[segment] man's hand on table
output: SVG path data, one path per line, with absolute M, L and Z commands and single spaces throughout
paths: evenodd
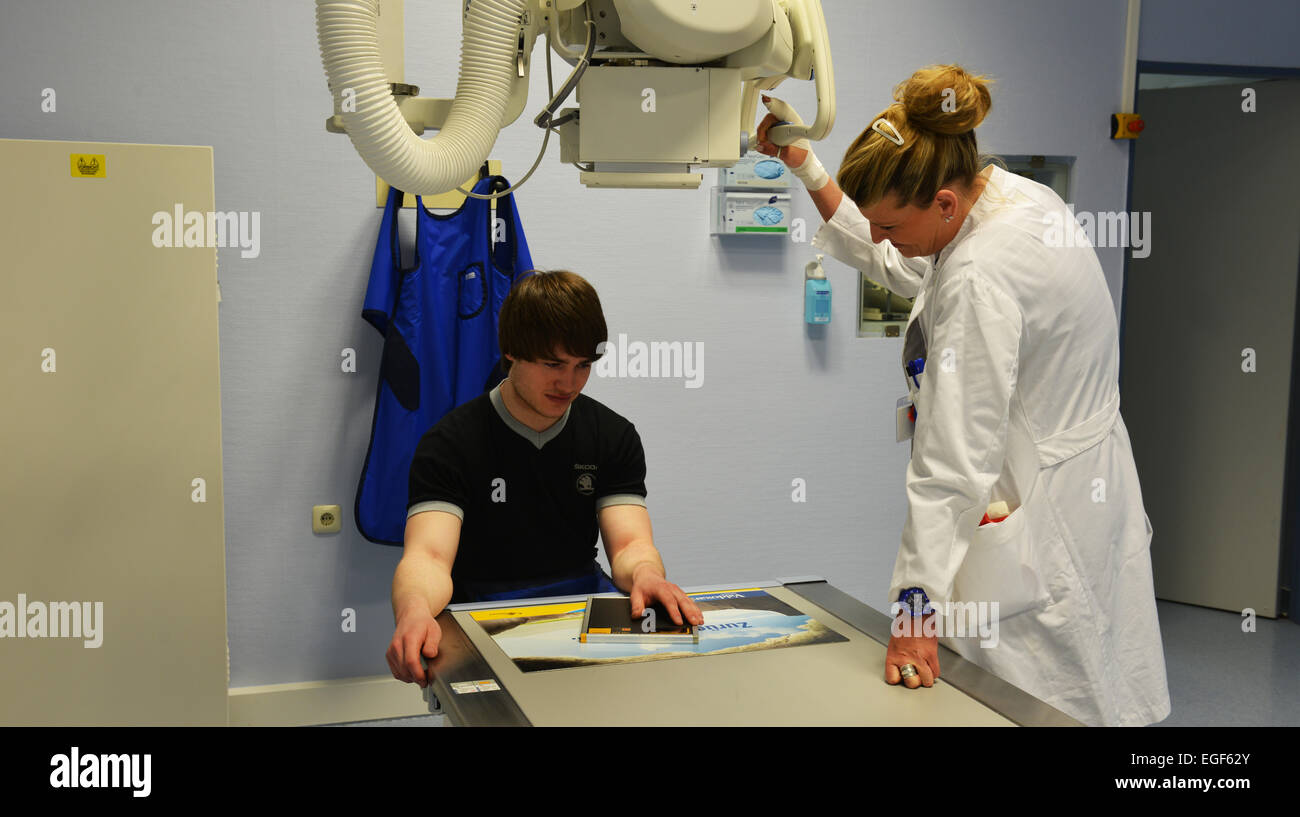
M 422 689 L 428 685 L 429 677 L 421 661 L 421 655 L 428 660 L 436 657 L 441 636 L 441 630 L 435 619 L 425 610 L 410 610 L 398 618 L 393 639 L 386 653 L 387 662 L 394 677 L 405 682 L 418 684 Z
M 939 676 L 938 641 L 936 635 L 925 636 L 923 623 L 931 618 L 934 613 L 914 619 L 906 612 L 900 612 L 894 621 L 886 655 L 885 680 L 893 686 L 902 681 L 907 688 L 914 689 L 920 686 L 931 687 Z M 911 663 L 918 673 L 904 680 L 901 675 L 901 667 Z M 905 633 L 909 627 L 914 635 L 899 635 L 900 631 Z
M 696 604 L 676 585 L 668 581 L 651 566 L 647 564 L 637 569 L 633 576 L 633 585 L 629 593 L 632 617 L 639 618 L 643 613 L 645 608 L 657 601 L 664 607 L 675 624 L 679 625 L 683 624 L 683 618 L 692 624 L 698 625 L 703 624 L 703 616 Z

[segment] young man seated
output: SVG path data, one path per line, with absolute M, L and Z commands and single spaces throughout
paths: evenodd
M 436 657 L 441 632 L 434 618 L 450 603 L 622 591 L 630 596 L 634 617 L 655 601 L 661 603 L 675 623 L 704 623 L 699 609 L 676 584 L 668 582 L 653 540 L 645 499 L 645 459 L 640 439 L 632 423 L 581 392 L 608 332 L 597 293 L 586 280 L 569 271 L 538 272 L 515 285 L 499 311 L 499 340 L 507 377 L 498 387 L 452 410 L 421 438 L 412 461 L 404 553 L 394 575 L 392 598 L 396 628 L 386 656 L 394 678 L 426 686 L 429 678 L 419 659 Z M 612 581 L 595 561 L 598 530 L 613 574 Z

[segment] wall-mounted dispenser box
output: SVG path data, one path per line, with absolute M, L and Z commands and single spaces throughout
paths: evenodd
M 711 234 L 716 235 L 789 235 L 792 210 L 792 202 L 790 193 L 768 192 L 759 193 L 730 190 L 716 187 L 711 190 L 711 205 L 712 215 Z

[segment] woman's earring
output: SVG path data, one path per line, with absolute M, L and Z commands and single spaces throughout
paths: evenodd
M 947 223 L 951 221 L 952 220 L 952 216 L 948 216 L 944 218 L 945 223 Z

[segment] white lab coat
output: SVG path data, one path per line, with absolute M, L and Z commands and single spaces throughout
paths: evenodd
M 905 334 L 904 360 L 927 357 L 919 388 L 907 383 L 918 411 L 906 484 L 909 507 L 888 598 L 909 587 L 922 587 L 933 601 L 1000 602 L 998 646 L 981 648 L 978 637 L 942 640 L 958 653 L 1079 720 L 1094 725 L 1142 725 L 1163 720 L 1170 708 L 1149 556 L 1150 533 L 1127 431 L 1119 413 L 1117 320 L 1103 273 L 1091 246 L 1048 247 L 1049 213 L 1071 226 L 1074 217 L 1051 189 L 994 167 L 988 185 L 948 246 L 934 259 L 904 259 L 888 242 L 872 243 L 868 222 L 847 196 L 812 243 L 900 295 L 917 298 Z M 1015 511 L 1001 523 L 978 526 L 991 500 L 1006 500 Z

